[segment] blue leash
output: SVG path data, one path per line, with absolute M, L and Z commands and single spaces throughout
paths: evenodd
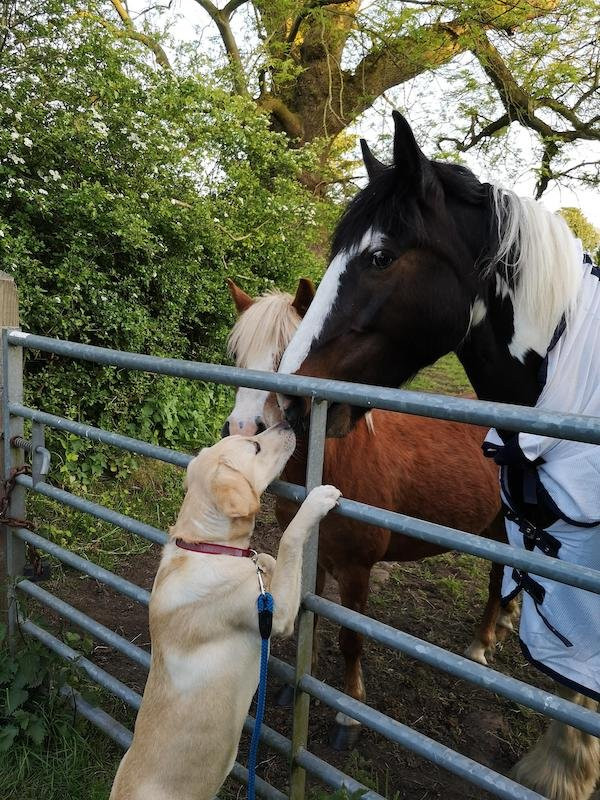
M 264 717 L 267 682 L 267 673 L 269 649 L 269 639 L 271 634 L 274 603 L 272 595 L 263 590 L 259 572 L 259 578 L 261 585 L 261 592 L 257 601 L 259 624 L 259 629 L 261 637 L 261 647 L 260 674 L 255 722 L 250 747 L 248 759 L 248 773 L 247 796 L 248 800 L 255 800 L 256 761 L 260 737 L 260 730 Z

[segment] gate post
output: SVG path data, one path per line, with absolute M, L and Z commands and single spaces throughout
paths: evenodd
M 0 328 L 2 332 L 2 357 L 0 361 L 0 373 L 2 437 L 0 441 L 0 481 L 4 482 L 8 478 L 13 467 L 20 466 L 23 462 L 23 449 L 11 447 L 10 441 L 13 436 L 23 435 L 23 419 L 15 417 L 10 418 L 8 408 L 9 402 L 22 402 L 23 392 L 22 349 L 18 347 L 9 347 L 7 336 L 11 329 L 19 328 L 19 310 L 17 289 L 13 278 L 5 272 L 0 271 Z M 16 622 L 16 610 L 13 587 L 14 578 L 22 574 L 25 561 L 25 547 L 22 541 L 13 536 L 12 529 L 3 524 L 0 528 L 0 622 L 7 624 L 10 638 L 14 634 Z M 7 511 L 8 515 L 21 518 L 25 517 L 25 488 L 15 485 Z
M 303 800 L 305 793 L 306 774 L 304 769 L 298 765 L 295 759 L 299 751 L 307 746 L 310 697 L 305 693 L 298 690 L 297 684 L 303 675 L 311 672 L 313 648 L 314 614 L 301 606 L 299 613 L 295 675 L 295 691 L 294 696 L 290 788 L 290 800 Z M 311 410 L 306 478 L 306 486 L 307 492 L 322 483 L 322 478 L 328 401 L 314 397 Z M 317 568 L 319 524 L 312 531 L 304 549 L 301 596 L 315 591 Z

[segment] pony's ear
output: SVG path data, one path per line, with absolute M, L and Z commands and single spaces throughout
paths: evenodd
M 253 299 L 235 284 L 233 280 L 227 278 L 227 283 L 230 294 L 232 298 L 238 314 L 242 314 L 246 309 L 254 303 Z
M 375 157 L 371 151 L 365 139 L 360 139 L 360 143 L 363 161 L 366 169 L 369 181 L 371 181 L 381 173 L 386 170 L 386 165 Z
M 214 501 L 217 508 L 228 518 L 244 518 L 258 513 L 259 507 L 259 496 L 244 474 L 225 460 L 221 460 L 218 465 L 212 481 L 212 489 Z
M 407 120 L 395 109 L 392 113 L 395 128 L 393 149 L 394 165 L 403 182 L 420 185 L 427 159 L 418 146 L 411 128 Z
M 302 319 L 304 317 L 310 305 L 315 294 L 315 289 L 311 280 L 306 278 L 300 278 L 298 284 L 295 297 L 292 303 L 292 305 Z

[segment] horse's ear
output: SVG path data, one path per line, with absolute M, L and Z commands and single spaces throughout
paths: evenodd
M 292 305 L 296 310 L 300 317 L 304 317 L 310 305 L 315 294 L 315 289 L 311 280 L 306 278 L 300 278 L 294 299 Z
M 365 139 L 360 139 L 360 143 L 363 161 L 366 169 L 369 180 L 370 181 L 386 170 L 386 165 L 384 164 L 375 157 L 371 151 Z
M 393 149 L 394 165 L 402 178 L 403 182 L 419 183 L 422 176 L 424 167 L 427 162 L 426 156 L 421 151 L 416 141 L 412 130 L 406 119 L 395 109 L 392 113 L 395 128 Z
M 227 278 L 227 283 L 230 294 L 232 298 L 238 314 L 242 314 L 246 309 L 254 303 L 253 299 L 235 284 L 233 280 Z

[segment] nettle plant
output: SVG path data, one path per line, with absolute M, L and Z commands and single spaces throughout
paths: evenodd
M 290 287 L 299 274 L 315 274 L 321 266 L 313 247 L 320 233 L 320 205 L 296 180 L 311 158 L 306 151 L 289 149 L 284 136 L 270 131 L 268 117 L 258 114 L 250 101 L 205 83 L 201 75 L 182 75 L 155 67 L 146 48 L 101 26 L 95 13 L 103 3 L 82 5 L 66 0 L 38 0 L 37 13 L 12 17 L 0 55 L 0 267 L 13 276 L 19 287 L 22 325 L 31 332 L 120 349 L 201 360 L 222 360 L 224 339 L 232 320 L 225 280 L 231 276 L 254 294 L 273 286 Z M 145 434 L 167 445 L 187 447 L 217 432 L 194 418 L 194 409 L 208 409 L 224 397 L 202 385 L 179 390 L 174 382 L 87 364 L 75 364 L 35 351 L 26 357 L 26 401 L 61 414 L 122 430 L 139 429 L 139 410 L 144 409 Z M 184 429 L 185 422 L 202 428 L 200 436 Z
M 67 701 L 59 695 L 59 688 L 68 680 L 71 684 L 78 679 L 70 666 L 53 654 L 40 643 L 30 639 L 17 639 L 14 648 L 9 648 L 6 638 L 6 626 L 0 623 L 0 753 L 8 751 L 12 747 L 23 743 L 29 748 L 38 749 L 51 739 L 64 739 L 73 735 L 73 711 Z M 70 645 L 86 652 L 91 648 L 91 641 L 73 633 L 68 633 L 64 636 Z

